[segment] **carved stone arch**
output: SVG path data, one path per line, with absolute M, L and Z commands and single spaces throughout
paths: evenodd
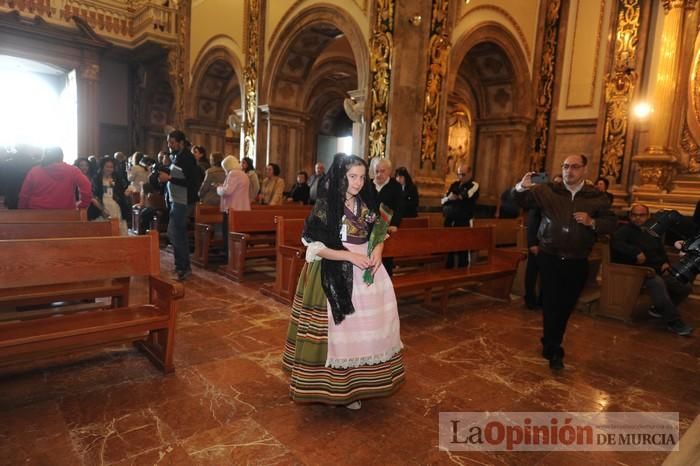
M 342 87 L 348 87 L 347 91 L 357 89 L 357 77 L 355 74 L 355 64 L 341 57 L 331 57 L 316 64 L 310 74 L 310 78 L 303 91 L 302 100 L 302 107 L 306 110 L 310 109 L 309 102 L 319 87 L 319 82 L 332 80 L 340 82 L 344 81 L 348 84 Z
M 218 45 L 202 52 L 197 58 L 195 62 L 193 77 L 191 81 L 191 86 L 190 95 L 192 96 L 188 113 L 191 117 L 197 118 L 197 100 L 198 92 L 204 83 L 207 74 L 212 66 L 218 62 L 227 63 L 233 71 L 233 80 L 228 83 L 226 91 L 229 91 L 237 87 L 239 95 L 243 85 L 243 68 L 239 60 L 232 51 L 226 47 Z M 226 100 L 231 100 L 231 96 L 227 96 Z
M 187 123 L 187 133 L 193 143 L 204 145 L 210 152 L 215 151 L 227 153 L 235 153 L 239 151 L 240 134 L 231 130 L 228 124 L 229 115 L 238 111 L 242 105 L 242 65 L 232 50 L 223 45 L 215 45 L 209 48 L 204 48 L 195 61 L 193 77 L 191 81 L 190 98 Z
M 338 29 L 345 37 L 349 43 L 352 50 L 357 71 L 358 89 L 366 89 L 369 77 L 369 53 L 367 42 L 359 26 L 349 13 L 337 6 L 328 4 L 317 4 L 301 11 L 287 22 L 270 48 L 270 54 L 260 87 L 260 102 L 268 103 L 274 106 L 273 97 L 273 88 L 275 80 L 284 65 L 294 41 L 302 32 L 315 25 L 330 25 Z
M 481 187 L 480 203 L 496 206 L 501 192 L 512 183 L 516 174 L 523 172 L 528 164 L 529 133 L 535 107 L 531 76 L 526 58 L 518 41 L 506 27 L 494 22 L 484 22 L 461 35 L 452 48 L 446 88 L 451 96 L 462 91 L 464 97 L 471 92 L 475 106 L 473 119 L 475 130 L 471 152 L 460 157 L 472 156 L 468 160 Z M 448 153 L 449 125 L 446 118 L 441 130 L 442 153 Z M 450 176 L 450 166 L 446 170 Z
M 456 42 L 450 54 L 450 65 L 447 80 L 447 89 L 453 89 L 461 63 L 470 51 L 479 44 L 486 43 L 491 43 L 496 45 L 502 50 L 512 66 L 512 74 L 516 78 L 515 87 L 518 94 L 515 100 L 514 113 L 520 116 L 531 118 L 534 113 L 534 107 L 533 92 L 531 84 L 532 80 L 526 58 L 517 40 L 507 28 L 497 23 L 486 22 L 464 33 Z

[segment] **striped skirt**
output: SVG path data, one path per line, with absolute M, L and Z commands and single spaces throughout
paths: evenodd
M 290 396 L 295 401 L 342 405 L 363 399 L 387 396 L 395 392 L 404 381 L 404 367 L 401 353 L 396 302 L 390 280 L 383 266 L 375 276 L 375 283 L 368 287 L 363 283 L 359 269 L 354 268 L 353 304 L 356 312 L 350 315 L 338 326 L 334 326 L 325 294 L 321 285 L 321 261 L 305 264 L 300 276 L 294 300 L 283 357 L 283 367 L 291 373 Z M 356 249 L 356 245 L 349 245 L 348 249 Z M 365 354 L 361 354 L 360 348 L 365 348 Z M 329 319 L 332 328 L 329 336 Z M 367 305 L 373 302 L 377 305 Z

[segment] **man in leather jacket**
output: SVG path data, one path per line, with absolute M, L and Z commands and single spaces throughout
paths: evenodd
M 563 183 L 534 184 L 531 179 L 533 172 L 526 173 L 514 189 L 514 197 L 525 208 L 538 207 L 542 216 L 537 235 L 539 242 L 539 252 L 537 258 L 541 275 L 543 302 L 543 319 L 542 356 L 549 360 L 550 369 L 557 370 L 563 369 L 564 350 L 561 346 L 569 317 L 584 287 L 588 272 L 588 256 L 596 240 L 597 234 L 608 234 L 614 231 L 617 221 L 606 196 L 591 186 L 585 184 L 587 172 L 587 158 L 582 154 L 567 157 L 562 164 Z

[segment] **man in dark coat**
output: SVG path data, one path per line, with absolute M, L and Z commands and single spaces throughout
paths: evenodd
M 473 218 L 476 205 L 479 195 L 479 184 L 473 180 L 472 175 L 471 167 L 465 164 L 461 164 L 457 169 L 457 176 L 460 178 L 452 184 L 446 194 L 442 199 L 444 222 L 444 227 L 455 227 L 470 226 L 471 219 Z M 457 256 L 457 267 L 466 267 L 468 262 L 468 251 L 464 251 L 457 253 L 449 253 L 447 261 L 447 268 L 454 268 L 454 257 Z
M 654 269 L 656 273 L 653 277 L 646 279 L 645 284 L 651 296 L 654 309 L 648 313 L 654 317 L 663 318 L 666 323 L 668 330 L 682 336 L 689 336 L 694 329 L 682 321 L 677 307 L 692 292 L 692 285 L 679 282 L 671 274 L 669 260 L 662 239 L 642 230 L 642 226 L 649 220 L 649 208 L 642 204 L 632 204 L 629 215 L 630 222 L 618 228 L 612 236 L 611 246 L 612 260 L 616 262 L 632 265 L 646 266 Z
M 373 181 L 373 185 L 377 201 L 377 205 L 384 204 L 394 212 L 390 223 L 389 232 L 393 232 L 397 230 L 401 222 L 403 214 L 404 206 L 403 194 L 401 185 L 392 177 L 392 165 L 389 159 L 384 158 L 378 161 L 375 170 L 375 177 Z M 393 270 L 393 259 L 389 258 L 384 258 L 383 264 L 391 277 Z

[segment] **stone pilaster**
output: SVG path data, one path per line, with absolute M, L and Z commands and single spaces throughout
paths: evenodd
M 78 155 L 103 155 L 98 153 L 99 149 L 99 116 L 98 112 L 99 96 L 99 82 L 100 66 L 96 63 L 87 63 L 82 65 L 78 72 L 77 91 L 78 137 Z
M 268 163 L 277 163 L 282 170 L 281 177 L 285 180 L 286 186 L 291 186 L 295 181 L 298 167 L 309 171 L 313 163 L 311 152 L 306 143 L 306 129 L 310 117 L 305 113 L 283 108 L 266 106 L 260 106 L 258 141 L 260 154 L 264 148 L 266 153 L 265 160 L 261 160 L 262 157 L 258 157 L 256 168 L 259 173 L 264 174 L 264 166 Z

